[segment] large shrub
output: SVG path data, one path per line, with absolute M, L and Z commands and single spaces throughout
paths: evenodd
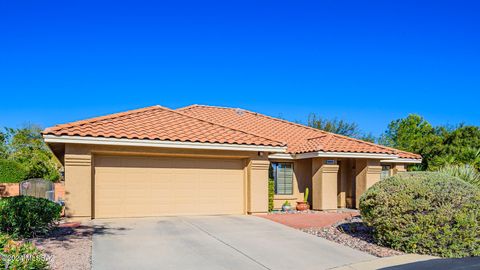
M 379 182 L 374 185 L 364 193 L 360 199 L 360 209 L 363 220 L 374 229 L 374 235 L 379 244 L 387 246 L 406 252 L 435 255 L 445 257 L 455 257 L 476 256 L 480 255 L 480 189 L 459 179 L 441 173 L 413 172 L 396 175 Z
M 0 199 L 0 230 L 15 237 L 32 237 L 41 234 L 47 233 L 56 223 L 60 219 L 60 215 L 62 207 L 56 203 L 43 198 L 38 198 L 27 196 L 17 196 Z
M 38 270 L 49 269 L 48 261 L 47 260 L 41 251 L 36 248 L 33 244 L 29 243 L 24 243 L 15 241 L 9 236 L 5 234 L 0 234 L 0 269 L 12 269 L 19 270 L 23 269 L 28 270 L 33 269 Z
M 28 173 L 26 169 L 22 165 L 15 161 L 11 160 L 4 159 L 0 159 L 0 183 L 16 183 L 21 182 L 21 181 L 26 179 Z

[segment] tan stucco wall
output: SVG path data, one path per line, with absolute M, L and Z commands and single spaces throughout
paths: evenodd
M 200 150 L 174 149 L 143 147 L 110 146 L 92 145 L 83 145 L 67 144 L 65 147 L 65 179 L 66 215 L 75 219 L 87 219 L 92 217 L 94 203 L 92 197 L 94 161 L 94 156 L 99 154 L 120 155 L 139 155 L 193 157 L 198 158 L 206 157 L 225 158 L 245 159 L 246 197 L 246 208 L 249 213 L 262 213 L 268 211 L 268 172 L 269 162 L 267 158 L 267 154 L 260 155 L 256 152 L 234 151 Z
M 378 160 L 357 159 L 356 162 L 356 208 L 359 208 L 359 203 L 361 195 L 370 187 L 377 182 L 380 181 L 381 169 L 380 161 Z
M 337 202 L 338 188 L 337 186 L 339 165 L 330 165 L 324 164 L 324 159 L 320 158 L 312 158 L 312 209 L 317 210 L 326 210 L 337 209 Z
M 269 161 L 267 160 L 251 159 L 249 162 L 247 170 L 248 170 L 248 178 L 247 182 L 248 187 L 247 198 L 247 210 L 249 214 L 258 213 L 264 213 L 268 212 L 268 175 Z
M 290 160 L 281 160 L 273 159 L 272 162 L 290 162 L 294 164 L 293 195 L 274 195 L 274 208 L 278 210 L 287 199 L 295 208 L 296 202 L 303 199 L 305 187 L 309 187 L 310 191 L 310 196 L 309 201 L 313 209 L 322 210 L 341 208 L 354 208 L 358 207 L 358 201 L 360 197 L 367 189 L 380 180 L 381 165 L 379 160 L 342 158 L 337 160 L 338 165 L 324 165 L 326 158 L 316 158 L 312 159 Z M 406 165 L 399 163 L 391 163 L 391 175 L 406 171 Z
M 312 163 L 311 159 L 302 159 L 300 160 L 272 160 L 272 162 L 286 162 L 293 163 L 293 168 L 294 172 L 293 179 L 293 194 L 289 195 L 274 195 L 274 209 L 280 209 L 284 202 L 288 200 L 291 204 L 293 208 L 296 206 L 297 201 L 303 201 L 305 189 L 308 187 L 310 190 L 310 194 L 308 199 L 311 204 L 312 179 L 311 174 L 311 169 Z

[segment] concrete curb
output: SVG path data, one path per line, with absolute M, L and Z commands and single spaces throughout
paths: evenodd
M 430 260 L 439 259 L 439 257 L 430 256 L 414 254 L 403 255 L 390 257 L 381 258 L 370 261 L 357 263 L 349 265 L 333 268 L 331 269 L 338 270 L 363 270 L 384 269 L 388 269 L 395 266 L 401 267 L 401 265 L 411 264 L 412 263 L 426 261 Z M 412 269 L 416 269 L 414 265 Z M 404 269 L 410 269 L 409 267 Z M 394 268 L 397 269 L 402 269 L 400 268 Z

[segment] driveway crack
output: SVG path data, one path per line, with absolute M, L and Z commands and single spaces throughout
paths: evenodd
M 197 229 L 206 234 L 212 238 L 234 250 L 247 258 L 260 266 L 265 269 L 271 270 L 272 269 L 268 267 L 255 259 L 237 248 L 224 241 L 218 237 L 212 234 L 206 230 L 201 227 L 186 220 L 182 219 L 183 222 Z

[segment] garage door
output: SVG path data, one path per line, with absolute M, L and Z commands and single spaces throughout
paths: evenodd
M 95 156 L 94 206 L 95 218 L 138 217 L 176 215 L 244 214 L 244 180 L 243 161 L 232 159 L 183 158 L 171 157 L 137 157 L 115 156 Z

